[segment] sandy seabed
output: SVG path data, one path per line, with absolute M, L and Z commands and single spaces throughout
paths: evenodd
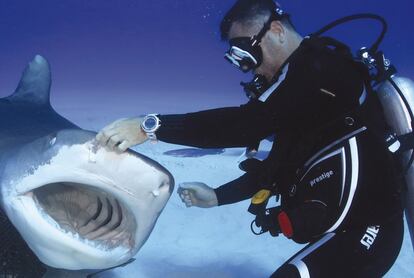
M 158 221 L 149 239 L 137 255 L 135 263 L 102 274 L 98 277 L 128 277 L 151 278 L 163 277 L 176 278 L 240 278 L 267 277 L 283 263 L 303 247 L 283 237 L 273 238 L 269 235 L 255 236 L 250 232 L 250 224 L 253 218 L 247 211 L 249 202 L 245 201 L 237 204 L 209 209 L 186 208 L 175 191 Z M 238 105 L 238 101 L 222 100 L 209 101 L 208 97 L 190 99 L 184 102 L 175 98 L 171 93 L 168 98 L 157 95 L 156 100 L 144 99 L 138 95 L 131 94 L 126 98 L 115 94 L 99 98 L 97 93 L 85 98 L 75 94 L 65 94 L 65 98 L 56 97 L 54 107 L 61 114 L 83 128 L 97 131 L 115 119 L 149 113 L 167 113 L 188 112 L 229 105 Z M 133 149 L 159 162 L 173 174 L 177 185 L 189 181 L 201 181 L 215 188 L 243 174 L 238 168 L 238 160 L 244 149 L 239 148 L 230 149 L 212 154 L 182 146 L 160 142 L 156 144 L 146 143 Z M 396 264 L 385 277 L 392 278 L 414 277 L 414 254 L 407 228 L 406 227 L 403 246 Z M 271 147 L 268 141 L 261 145 L 265 151 Z

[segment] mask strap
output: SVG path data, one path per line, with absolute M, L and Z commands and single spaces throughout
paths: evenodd
M 261 30 L 258 34 L 252 37 L 252 46 L 254 46 L 260 43 L 265 34 L 270 30 L 271 24 L 273 21 L 277 20 L 281 20 L 283 17 L 288 16 L 288 15 L 282 12 L 280 13 L 272 12 L 269 18 Z

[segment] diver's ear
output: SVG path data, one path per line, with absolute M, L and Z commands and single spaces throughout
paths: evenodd
M 270 31 L 278 37 L 279 43 L 283 44 L 286 40 L 286 30 L 284 26 L 281 21 L 275 20 L 273 22 L 272 20 L 270 27 Z

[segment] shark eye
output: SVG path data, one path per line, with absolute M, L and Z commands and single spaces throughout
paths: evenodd
M 49 145 L 52 146 L 56 143 L 56 137 L 54 137 L 49 141 Z

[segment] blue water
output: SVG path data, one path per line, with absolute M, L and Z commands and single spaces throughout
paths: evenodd
M 219 23 L 226 10 L 233 4 L 234 0 L 157 0 L 145 1 L 121 0 L 70 0 L 65 1 L 49 0 L 0 0 L 0 96 L 8 95 L 15 89 L 22 68 L 37 54 L 45 56 L 52 64 L 53 84 L 52 100 L 68 118 L 85 127 L 96 129 L 103 126 L 104 122 L 123 116 L 154 112 L 184 112 L 226 105 L 238 105 L 246 100 L 239 84 L 240 80 L 248 80 L 250 76 L 241 74 L 222 58 L 227 45 L 220 41 Z M 371 12 L 380 14 L 388 20 L 389 31 L 381 47 L 402 75 L 414 78 L 414 38 L 412 34 L 414 2 L 409 0 L 382 1 L 374 0 L 322 1 L 286 1 L 280 1 L 283 8 L 290 13 L 299 32 L 304 35 L 313 32 L 336 18 L 354 13 Z M 349 43 L 355 49 L 372 43 L 381 29 L 374 23 L 363 21 L 341 27 L 329 33 Z M 406 268 L 408 273 L 413 273 L 412 254 L 407 247 L 400 264 L 398 271 L 402 276 L 401 268 Z M 185 213 L 176 199 L 171 205 L 178 209 L 169 212 L 172 216 Z M 229 273 L 240 272 L 240 266 L 232 264 L 227 270 L 226 265 L 220 266 Z M 166 248 L 165 253 L 173 253 L 173 244 L 169 245 L 165 242 L 156 243 Z M 206 248 L 198 251 L 211 258 L 216 254 Z M 136 104 L 136 110 L 131 102 L 125 109 L 122 105 L 132 99 Z M 245 243 L 240 242 L 236 252 L 241 252 Z M 192 242 L 202 241 L 203 237 L 195 236 Z M 243 208 L 233 213 L 246 214 Z M 289 255 L 283 254 L 279 264 Z M 209 245 L 215 239 L 209 239 L 205 245 Z M 101 103 L 115 103 L 113 107 Z M 204 269 L 201 261 L 196 265 Z M 236 250 L 232 245 L 226 250 Z M 193 235 L 201 231 L 187 232 Z M 182 224 L 177 217 L 177 226 Z M 260 273 L 269 273 L 270 268 Z M 195 218 L 200 211 L 193 212 Z M 178 226 L 171 231 L 179 231 Z M 170 236 L 179 238 L 178 234 Z
M 118 1 L 80 0 L 63 1 L 49 0 L 36 1 L 24 0 L 0 0 L 0 95 L 7 94 L 13 90 L 17 79 L 16 73 L 37 53 L 46 56 L 53 66 L 54 89 L 61 94 L 85 93 L 98 95 L 131 92 L 141 93 L 144 97 L 153 92 L 160 94 L 175 94 L 178 98 L 190 95 L 210 96 L 213 104 L 215 98 L 233 99 L 236 103 L 244 100 L 238 81 L 251 78 L 238 72 L 222 58 L 227 45 L 219 39 L 219 23 L 224 13 L 233 4 L 233 0 L 153 0 L 149 1 L 129 0 Z M 312 32 L 338 17 L 359 12 L 373 12 L 383 15 L 389 22 L 389 34 L 384 41 L 383 49 L 403 74 L 414 76 L 413 58 L 412 13 L 414 3 L 409 0 L 383 1 L 369 0 L 328 1 L 324 0 L 308 1 L 281 1 L 282 6 L 290 13 L 297 28 L 304 35 Z M 375 22 L 363 21 L 337 29 L 333 34 L 357 47 L 370 44 L 380 30 Z

